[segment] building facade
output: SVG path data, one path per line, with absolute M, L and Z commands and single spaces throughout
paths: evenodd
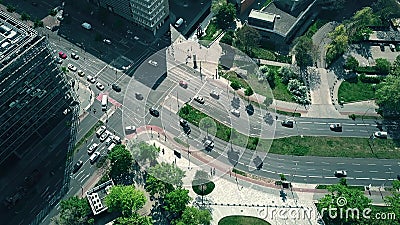
M 157 31 L 164 23 L 169 14 L 169 7 L 168 0 L 99 0 L 99 5 L 107 9 L 112 12 L 117 14 L 145 28 L 153 32 L 155 35 Z
M 51 204 L 59 200 L 68 188 L 71 164 L 69 155 L 73 149 L 77 124 L 77 116 L 79 109 L 79 104 L 69 81 L 54 61 L 54 56 L 45 37 L 39 36 L 37 32 L 18 20 L 1 11 L 0 16 L 0 172 L 0 215 L 3 224 L 38 224 L 41 218 L 45 216 Z

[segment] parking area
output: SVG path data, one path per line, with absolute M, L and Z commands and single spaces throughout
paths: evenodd
M 358 61 L 361 67 L 362 66 L 374 66 L 375 64 L 375 60 L 379 58 L 384 58 L 388 60 L 389 62 L 393 63 L 396 58 L 400 53 L 400 51 L 396 51 L 395 49 L 389 47 L 389 44 L 385 44 L 381 47 L 380 45 L 376 44 L 357 44 L 359 45 L 354 45 L 350 47 L 350 55 L 354 56 Z

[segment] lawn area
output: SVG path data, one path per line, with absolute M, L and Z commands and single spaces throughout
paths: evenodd
M 269 152 L 278 154 L 291 155 L 306 155 L 311 156 L 334 157 L 365 158 L 375 158 L 400 159 L 400 145 L 399 140 L 387 139 L 374 139 L 372 143 L 368 138 L 340 137 L 304 137 L 302 138 L 297 136 L 295 137 L 291 137 L 279 139 L 275 139 L 272 144 L 271 148 Z M 372 151 L 368 143 L 371 143 Z
M 222 218 L 218 223 L 218 225 L 269 225 L 271 224 L 261 219 L 255 217 L 243 216 L 229 216 Z
M 365 191 L 364 186 L 346 186 L 350 189 L 357 189 L 355 190 Z M 330 186 L 334 186 L 332 185 L 317 185 L 316 189 L 326 189 Z
M 252 56 L 250 57 L 256 58 L 263 59 L 267 60 L 280 62 L 285 63 L 291 63 L 291 57 L 289 56 L 276 54 L 272 51 L 260 47 L 256 47 L 252 49 Z
M 340 86 L 339 89 L 338 93 L 339 101 L 344 101 L 345 103 L 357 101 L 370 100 L 375 98 L 375 94 L 373 88 L 373 84 L 369 83 L 364 83 L 360 81 L 356 82 L 343 81 Z
M 262 6 L 261 8 L 265 7 L 270 3 L 273 1 L 271 0 L 266 0 Z
M 287 88 L 287 85 L 283 84 L 281 81 L 281 77 L 280 77 L 278 72 L 277 72 L 280 68 L 279 66 L 275 66 L 267 65 L 268 68 L 272 70 L 276 71 L 275 74 L 274 85 L 271 86 L 272 92 L 274 99 L 290 102 L 296 102 L 292 99 L 292 95 Z
M 212 41 L 215 40 L 222 31 L 223 30 L 219 29 L 214 21 L 215 20 L 212 20 L 207 27 L 205 31 L 205 35 L 201 37 L 200 36 L 200 40 Z

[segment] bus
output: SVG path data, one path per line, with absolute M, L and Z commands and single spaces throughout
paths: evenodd
M 105 111 L 107 110 L 108 96 L 104 94 L 103 93 L 102 100 L 102 104 L 101 102 L 102 106 L 102 110 Z

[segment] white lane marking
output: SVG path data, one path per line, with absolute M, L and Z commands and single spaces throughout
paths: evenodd
M 323 125 L 328 123 L 324 123 L 314 122 L 314 124 L 318 124 Z
M 357 173 L 362 173 L 364 171 L 353 171 Z
M 309 178 L 322 178 L 322 176 L 309 176 Z
M 320 163 L 329 165 L 331 163 L 326 162 L 322 162 Z
M 283 168 L 285 166 L 278 166 L 278 168 Z
M 304 178 L 308 176 L 300 175 L 292 175 L 295 177 L 300 177 Z
M 323 177 L 326 179 L 333 179 L 337 177 L 335 177 Z
M 301 128 L 304 130 L 310 130 L 310 128 Z
M 309 164 L 313 164 L 315 162 L 309 161 L 305 163 Z
M 377 178 L 372 178 L 372 180 L 374 180 L 383 181 L 387 179 Z
M 352 163 L 352 165 L 356 165 L 359 166 L 361 164 L 357 163 Z
M 377 164 L 366 164 L 369 166 L 375 166 Z
M 314 168 L 310 168 L 306 170 L 312 171 L 316 169 Z
M 304 121 L 306 122 L 298 122 L 301 124 L 311 124 L 313 122 Z
M 345 131 L 353 132 L 355 130 L 347 130 Z
M 339 165 L 344 165 L 346 163 L 336 163 Z
M 285 160 L 281 158 L 277 158 L 277 160 L 282 161 L 283 161 Z
M 325 129 L 315 129 L 321 131 L 323 130 L 327 130 Z
M 291 162 L 297 163 L 300 161 L 293 161 Z
M 367 180 L 371 178 L 369 178 L 354 178 L 357 180 Z
M 353 125 L 353 126 L 357 124 L 353 124 L 343 123 L 343 125 Z
M 377 173 L 379 171 L 368 171 L 372 173 Z
M 391 165 L 385 165 L 383 166 L 388 167 L 393 166 Z

